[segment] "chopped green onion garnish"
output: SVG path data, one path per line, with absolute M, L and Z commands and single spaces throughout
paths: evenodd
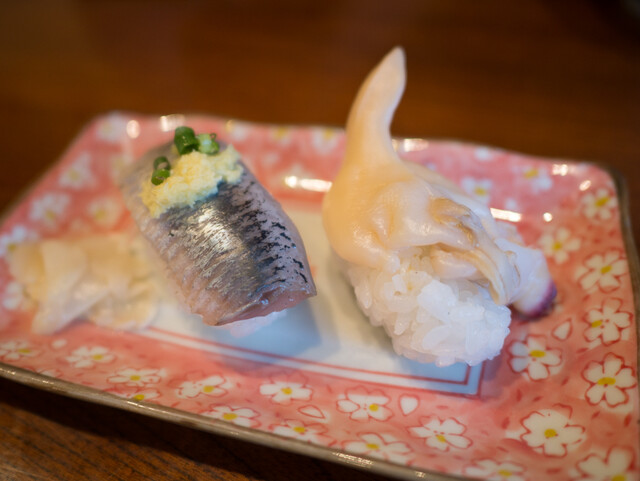
M 196 137 L 199 144 L 198 149 L 199 152 L 207 154 L 216 154 L 219 150 L 219 144 L 216 140 L 216 133 L 210 134 L 202 133 L 204 134 L 198 134 Z
M 199 144 L 196 138 L 194 130 L 192 128 L 184 126 L 176 128 L 174 136 L 174 143 L 180 155 L 186 154 L 196 149 Z
M 151 182 L 155 185 L 159 185 L 163 183 L 165 179 L 169 177 L 170 175 L 170 170 L 166 169 L 155 169 L 152 175 Z
M 158 169 L 161 165 L 166 164 L 166 167 L 163 166 L 162 168 L 167 169 L 171 169 L 171 166 L 166 156 L 160 156 L 155 159 L 153 164 L 154 168 L 154 169 Z
M 164 180 L 170 176 L 170 172 L 171 166 L 166 156 L 158 156 L 154 161 L 154 170 L 152 174 L 151 182 L 155 185 L 161 184 Z

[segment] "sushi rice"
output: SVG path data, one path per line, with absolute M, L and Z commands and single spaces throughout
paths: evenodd
M 486 286 L 464 279 L 440 279 L 434 274 L 428 254 L 429 247 L 411 247 L 399 253 L 400 266 L 392 272 L 349 263 L 344 264 L 347 277 L 354 288 L 358 304 L 374 326 L 382 326 L 392 340 L 394 349 L 398 354 L 419 362 L 434 362 L 439 366 L 446 366 L 459 361 L 474 365 L 498 355 L 509 332 L 511 314 L 510 309 L 493 301 Z

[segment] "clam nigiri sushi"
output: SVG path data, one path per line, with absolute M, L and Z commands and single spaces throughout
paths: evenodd
M 331 247 L 344 262 L 347 276 L 354 288 L 358 304 L 374 325 L 383 327 L 392 340 L 395 351 L 411 359 L 445 365 L 460 361 L 475 364 L 498 355 L 508 333 L 511 316 L 508 304 L 527 316 L 538 316 L 546 310 L 555 296 L 555 288 L 542 252 L 525 246 L 514 227 L 494 220 L 489 208 L 470 197 L 449 180 L 424 166 L 402 160 L 394 150 L 389 127 L 405 86 L 405 53 L 398 47 L 390 52 L 369 75 L 360 89 L 349 114 L 345 155 L 340 169 L 323 201 L 323 222 Z
M 234 147 L 217 142 L 214 135 L 196 134 L 188 127 L 180 127 L 175 132 L 174 143 L 159 147 L 140 158 L 122 178 L 120 187 L 127 206 L 139 229 L 163 262 L 169 280 L 175 285 L 178 297 L 190 312 L 201 315 L 206 324 L 214 325 L 263 316 L 285 309 L 316 293 L 302 239 L 293 223 L 280 206 L 243 163 Z

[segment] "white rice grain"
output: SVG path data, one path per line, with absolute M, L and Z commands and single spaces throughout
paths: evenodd
M 400 254 L 398 268 L 393 272 L 386 272 L 360 266 L 350 265 L 346 267 L 347 276 L 354 287 L 358 304 L 374 326 L 382 326 L 391 338 L 396 352 L 408 358 L 424 362 L 434 362 L 442 367 L 460 361 L 473 365 L 493 357 L 499 353 L 509 330 L 510 310 L 493 302 L 486 287 L 464 279 L 452 280 L 439 279 L 434 274 L 429 261 L 428 249 L 411 248 Z

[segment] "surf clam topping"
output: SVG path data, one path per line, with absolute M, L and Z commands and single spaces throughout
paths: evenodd
M 352 106 L 347 125 L 347 141 L 343 164 L 323 202 L 323 221 L 330 243 L 338 256 L 348 262 L 347 274 L 354 285 L 360 305 L 375 325 L 383 325 L 392 338 L 397 351 L 409 357 L 446 364 L 459 360 L 475 363 L 498 354 L 508 330 L 509 314 L 505 306 L 511 304 L 525 315 L 540 315 L 556 294 L 543 254 L 524 245 L 516 230 L 495 220 L 488 207 L 470 197 L 449 180 L 424 166 L 402 160 L 394 150 L 389 127 L 405 86 L 405 61 L 403 51 L 398 48 L 388 54 L 364 82 Z M 452 311 L 469 314 L 452 317 Z M 402 304 L 394 302 L 400 298 L 407 301 Z M 442 302 L 452 304 L 441 309 Z M 427 276 L 416 275 L 416 270 Z

